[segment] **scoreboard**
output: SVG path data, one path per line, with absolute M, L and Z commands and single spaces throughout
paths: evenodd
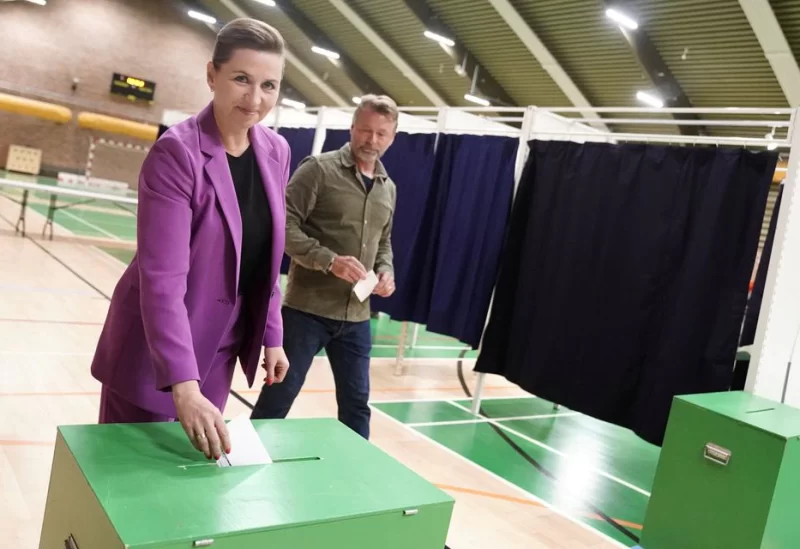
M 135 101 L 143 101 L 152 102 L 154 99 L 155 83 L 140 78 L 118 73 L 114 73 L 110 91 L 113 94 L 123 96 Z

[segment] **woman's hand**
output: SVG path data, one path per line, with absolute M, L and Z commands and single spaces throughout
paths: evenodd
M 200 392 L 198 383 L 194 380 L 176 384 L 172 387 L 173 397 L 180 422 L 191 442 L 196 449 L 204 453 L 207 459 L 219 459 L 223 452 L 230 453 L 231 445 L 227 427 L 220 411 Z
M 262 365 L 266 371 L 266 376 L 264 381 L 269 385 L 275 382 L 280 383 L 284 380 L 289 367 L 289 363 L 285 353 L 282 347 L 277 347 L 269 348 L 265 347 L 264 361 Z

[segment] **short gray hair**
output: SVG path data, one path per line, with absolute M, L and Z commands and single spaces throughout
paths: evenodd
M 369 94 L 362 97 L 353 115 L 353 121 L 354 123 L 360 113 L 365 110 L 370 110 L 376 113 L 389 117 L 395 124 L 395 129 L 398 124 L 399 112 L 398 107 L 395 101 L 386 95 L 381 95 Z

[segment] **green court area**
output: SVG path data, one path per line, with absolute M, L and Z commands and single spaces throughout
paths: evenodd
M 27 208 L 44 216 L 48 213 L 51 197 L 55 194 L 58 207 L 53 218 L 55 223 L 77 236 L 93 238 L 104 238 L 125 243 L 134 243 L 136 234 L 136 206 L 95 199 L 87 204 L 85 199 L 58 194 L 57 180 L 53 178 L 8 173 L 0 169 L 0 179 L 9 179 L 50 186 L 55 191 L 29 191 Z M 463 355 L 473 359 L 477 354 L 462 343 L 452 338 L 427 331 L 424 326 L 408 325 L 404 356 L 408 358 L 458 358 Z M 403 323 L 393 321 L 384 314 L 372 320 L 373 346 L 372 357 L 391 358 L 397 356 Z M 133 257 L 134 250 L 109 246 L 99 248 L 127 265 Z M 0 195 L 19 202 L 22 198 L 23 190 L 0 185 Z M 135 192 L 129 191 L 119 195 L 135 197 Z M 282 283 L 285 287 L 285 276 Z
M 553 403 L 533 397 L 501 398 L 483 399 L 481 417 L 470 413 L 470 399 L 448 400 L 373 402 L 372 407 L 425 437 L 524 491 L 535 499 L 597 530 L 628 547 L 636 546 L 635 538 L 640 535 L 659 456 L 659 449 L 635 436 L 631 431 L 562 408 L 554 409 Z

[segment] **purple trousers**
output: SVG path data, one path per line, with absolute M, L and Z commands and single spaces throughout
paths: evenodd
M 246 327 L 246 314 L 242 314 L 242 297 L 240 296 L 236 303 L 232 317 L 232 322 L 223 338 L 218 351 L 206 378 L 200 382 L 201 393 L 207 398 L 223 413 L 231 386 L 238 354 L 243 341 Z M 143 409 L 129 402 L 104 384 L 101 389 L 99 416 L 99 424 L 114 423 L 134 423 L 171 422 L 177 419 Z

